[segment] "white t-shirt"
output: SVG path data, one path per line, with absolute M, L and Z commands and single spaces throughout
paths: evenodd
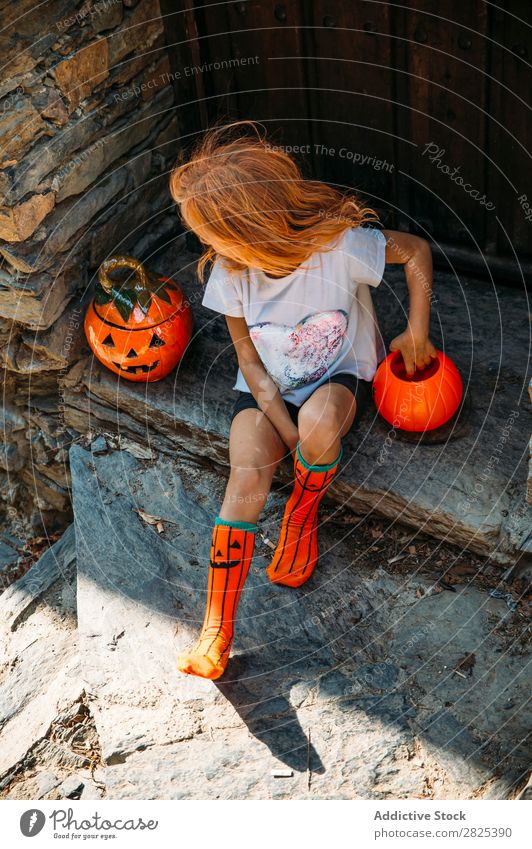
M 386 354 L 378 326 L 369 286 L 378 286 L 384 270 L 386 241 L 382 232 L 376 228 L 356 227 L 345 230 L 332 250 L 316 252 L 290 274 L 278 279 L 267 277 L 261 270 L 253 268 L 237 273 L 227 270 L 220 259 L 215 260 L 202 300 L 204 306 L 226 315 L 245 318 L 251 338 L 266 370 L 277 385 L 284 400 L 300 406 L 319 385 L 338 372 L 348 372 L 368 381 L 373 378 L 378 363 Z M 239 367 L 234 389 L 251 392 Z

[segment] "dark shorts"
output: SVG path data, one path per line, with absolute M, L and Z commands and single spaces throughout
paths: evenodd
M 330 383 L 338 383 L 347 387 L 354 394 L 356 401 L 356 413 L 352 424 L 350 430 L 356 425 L 367 407 L 372 397 L 372 382 L 363 380 L 350 373 L 343 373 L 341 372 L 334 375 L 319 385 L 324 386 Z M 255 399 L 251 393 L 246 391 L 240 391 L 234 405 L 231 417 L 231 422 L 241 410 L 248 409 L 259 409 L 258 405 Z M 298 419 L 299 406 L 285 400 L 285 402 L 288 412 L 293 422 L 297 427 Z

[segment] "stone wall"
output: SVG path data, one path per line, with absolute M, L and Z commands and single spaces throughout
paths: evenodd
M 67 447 L 77 433 L 64 427 L 57 380 L 87 349 L 81 322 L 93 289 L 95 269 L 108 254 L 120 250 L 146 256 L 154 242 L 176 234 L 179 225 L 168 190 L 168 170 L 178 153 L 177 119 L 159 0 L 97 0 L 83 3 L 70 0 L 51 0 L 38 7 L 32 0 L 0 1 L 4 29 L 0 41 L 4 74 L 0 90 L 0 359 L 5 390 L 2 416 L 3 448 L 0 454 L 1 513 L 10 513 L 12 520 L 27 516 L 34 530 L 70 513 Z

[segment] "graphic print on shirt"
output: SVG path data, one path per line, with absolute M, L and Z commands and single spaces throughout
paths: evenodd
M 294 326 L 269 322 L 257 323 L 249 327 L 249 334 L 268 373 L 281 389 L 293 389 L 319 379 L 335 361 L 339 355 L 348 324 L 348 316 L 346 311 L 339 309 L 309 314 Z

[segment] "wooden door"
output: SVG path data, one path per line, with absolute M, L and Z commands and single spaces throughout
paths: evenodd
M 188 117 L 187 139 L 213 123 L 247 117 L 262 122 L 275 143 L 283 144 L 293 151 L 307 176 L 319 177 L 343 188 L 354 188 L 381 213 L 384 224 L 422 234 L 436 244 L 474 258 L 480 270 L 492 260 L 507 259 L 509 272 L 515 273 L 515 255 L 526 261 L 531 255 L 532 195 L 530 160 L 530 63 L 532 59 L 532 17 L 528 0 L 507 0 L 496 7 L 481 0 L 378 2 L 371 0 L 251 0 L 215 3 L 186 0 L 187 12 L 167 15 L 167 34 L 179 44 L 182 78 L 196 98 L 196 124 Z

